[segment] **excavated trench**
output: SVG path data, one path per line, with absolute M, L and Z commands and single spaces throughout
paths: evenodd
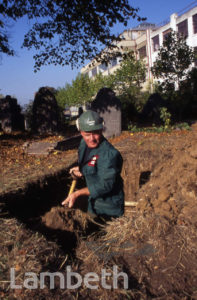
M 53 176 L 48 176 L 40 182 L 30 184 L 24 191 L 20 191 L 17 193 L 10 193 L 0 197 L 0 213 L 6 218 L 14 217 L 22 223 L 29 229 L 42 234 L 49 240 L 54 241 L 67 253 L 71 253 L 76 247 L 78 238 L 85 235 L 86 236 L 99 229 L 97 225 L 88 221 L 86 217 L 85 206 L 80 209 L 76 207 L 72 209 L 66 208 L 61 205 L 61 203 L 66 197 L 72 182 L 72 179 L 68 173 L 68 170 L 66 169 Z M 79 188 L 84 186 L 84 182 L 82 180 L 78 180 L 77 187 Z
M 0 196 L 0 206 L 1 212 L 7 216 L 15 217 L 28 228 L 36 232 L 42 233 L 48 240 L 55 241 L 64 251 L 69 252 L 76 248 L 77 240 L 80 235 L 87 235 L 95 230 L 98 230 L 98 226 L 86 220 L 86 214 L 82 211 L 78 209 L 70 209 L 62 207 L 61 203 L 67 196 L 72 180 L 68 172 L 70 167 L 59 172 L 53 175 L 48 175 L 43 179 L 34 183 L 30 183 L 26 189 Z M 126 140 L 119 142 L 116 146 L 123 156 L 123 164 L 122 175 L 124 182 L 125 201 L 136 202 L 138 193 L 145 184 L 150 180 L 152 171 L 158 160 L 158 153 L 152 153 L 148 150 L 138 154 L 138 145 L 128 138 Z M 84 186 L 84 181 L 78 181 L 77 186 L 79 188 Z M 130 211 L 130 207 L 125 207 L 125 211 Z M 131 210 L 135 210 L 134 206 Z
M 138 207 L 126 208 L 126 216 L 117 220 L 108 227 L 105 237 L 112 241 L 112 236 L 116 234 L 116 242 L 109 245 L 108 250 L 112 247 L 111 254 L 116 250 L 118 240 L 121 251 L 119 255 L 112 257 L 114 263 L 122 268 L 129 275 L 129 289 L 133 294 L 136 290 L 137 296 L 130 299 L 142 299 L 141 294 L 145 295 L 143 299 L 156 298 L 186 299 L 184 295 L 191 295 L 190 299 L 195 299 L 197 294 L 196 285 L 196 259 L 197 255 L 196 248 L 196 228 L 197 220 L 196 195 L 197 157 L 195 131 L 184 136 L 156 136 L 145 139 L 139 136 L 139 140 L 126 139 L 120 142 L 116 146 L 121 153 L 124 161 L 122 175 L 124 181 L 125 201 L 136 202 Z M 85 213 L 75 209 L 68 210 L 60 205 L 67 194 L 71 183 L 67 168 L 55 175 L 48 176 L 42 181 L 30 185 L 26 190 L 0 197 L 0 205 L 1 217 L 4 213 L 4 218 L 14 217 L 31 230 L 42 233 L 48 241 L 57 242 L 58 249 L 62 249 L 63 255 L 58 263 L 60 267 L 66 253 L 70 253 L 73 261 L 81 273 L 100 270 L 103 262 L 98 261 L 98 254 L 91 248 L 96 245 L 97 239 L 88 249 L 88 243 L 92 237 L 91 233 L 99 229 L 94 224 L 85 224 Z M 93 297 L 84 290 L 82 299 L 105 299 L 103 294 Z M 123 249 L 120 243 L 121 239 L 124 243 L 127 239 L 134 247 L 130 249 Z M 151 250 L 150 245 L 154 246 L 155 252 L 144 255 L 141 250 Z M 125 299 L 125 293 L 123 296 L 115 299 Z M 53 270 L 57 270 L 54 263 Z M 104 246 L 103 252 L 107 251 Z M 98 243 L 102 244 L 100 239 Z
M 61 206 L 61 202 L 65 199 L 70 187 L 72 180 L 66 169 L 55 175 L 48 176 L 44 179 L 35 183 L 29 184 L 26 189 L 17 193 L 10 193 L 0 197 L 0 206 L 1 214 L 5 215 L 5 217 L 13 217 L 17 219 L 28 228 L 36 232 L 42 233 L 48 240 L 55 241 L 65 252 L 73 252 L 77 244 L 77 240 L 80 235 L 86 235 L 90 234 L 94 231 L 100 229 L 97 225 L 92 223 L 87 220 L 84 206 L 82 210 L 77 208 L 69 209 Z M 128 177 L 129 169 L 129 163 L 126 158 L 122 173 L 125 183 L 125 200 L 130 199 L 134 202 L 138 191 L 149 179 L 152 171 L 135 172 L 134 177 L 135 188 L 133 188 L 133 181 Z M 77 184 L 78 188 L 83 187 L 85 183 L 81 179 Z
M 67 193 L 68 189 L 68 182 L 69 180 L 65 170 L 58 174 L 58 175 L 45 178 L 42 182 L 30 184 L 26 190 L 21 192 L 7 195 L 0 198 L 0 203 L 5 203 L 2 207 L 2 212 L 7 213 L 6 217 L 14 217 L 31 229 L 31 230 L 40 232 L 45 235 L 47 239 L 55 241 L 61 246 L 63 250 L 70 251 L 76 246 L 76 237 L 75 233 L 67 230 L 58 229 L 54 229 L 46 226 L 42 220 L 42 216 L 43 216 L 54 207 L 60 207 L 62 201 Z
M 84 211 L 79 210 L 78 208 L 72 209 L 65 208 L 61 206 L 61 203 L 68 193 L 72 180 L 67 170 L 63 170 L 63 171 L 53 176 L 48 176 L 40 182 L 30 184 L 26 190 L 0 197 L 0 210 L 1 214 L 5 214 L 4 218 L 15 218 L 29 230 L 34 233 L 39 232 L 49 241 L 57 243 L 58 249 L 54 251 L 54 256 L 58 256 L 59 251 L 63 251 L 61 255 L 68 255 L 68 260 L 71 265 L 73 262 L 80 265 L 81 261 L 78 255 L 79 250 L 78 248 L 81 242 L 88 241 L 89 237 L 91 238 L 92 234 L 96 233 L 96 240 L 103 235 L 102 228 L 88 220 Z M 124 260 L 117 262 L 117 266 L 121 261 L 122 265 L 122 270 L 128 274 L 129 282 L 129 290 L 143 290 L 143 286 L 138 281 L 134 274 L 125 268 L 127 264 Z M 137 185 L 139 189 L 149 180 L 152 171 L 144 171 L 137 174 L 138 180 L 137 178 L 136 190 L 133 190 L 132 200 L 135 200 L 137 192 Z M 54 271 L 61 265 L 61 261 L 53 259 L 51 262 L 47 263 L 47 269 Z M 127 184 L 125 189 L 126 195 L 126 199 L 128 199 L 130 191 L 128 183 Z M 77 186 L 79 188 L 84 186 L 84 181 L 78 181 Z M 84 267 L 87 268 L 87 272 L 89 272 L 89 267 L 88 265 Z M 125 208 L 129 212 L 130 214 L 130 208 Z M 124 166 L 123 173 L 126 172 Z M 125 177 L 125 181 L 129 180 L 129 179 Z M 94 245 L 97 241 L 93 241 Z M 46 268 L 43 264 L 42 268 Z M 145 293 L 149 293 L 148 289 Z M 85 295 L 82 299 L 86 299 Z M 100 243 L 98 239 L 98 246 Z
M 86 213 L 77 209 L 70 209 L 62 207 L 61 203 L 67 195 L 72 181 L 67 168 L 55 175 L 47 176 L 40 182 L 30 184 L 27 189 L 13 194 L 12 193 L 0 197 L 0 205 L 1 213 L 5 213 L 4 218 L 14 217 L 28 229 L 34 232 L 40 232 L 49 241 L 55 242 L 64 255 L 69 254 L 69 261 L 75 262 L 75 264 L 81 264 L 81 260 L 79 256 L 80 248 L 83 252 L 87 247 L 83 248 L 83 242 L 91 239 L 93 233 L 97 232 L 100 233 L 100 227 L 86 219 Z M 138 202 L 138 194 L 146 184 L 150 181 L 154 167 L 158 162 L 158 155 L 146 150 L 142 153 L 137 153 L 137 147 L 130 141 L 127 145 L 124 141 L 117 146 L 121 152 L 124 161 L 123 165 L 122 176 L 124 181 L 125 201 Z M 136 275 L 130 270 L 125 270 L 129 277 L 129 289 L 143 290 L 142 284 L 139 283 Z M 131 216 L 131 214 L 135 214 L 136 210 L 135 206 L 133 207 L 125 207 L 125 215 Z M 50 262 L 50 270 L 57 270 L 56 260 Z M 88 273 L 91 268 L 88 263 L 83 266 Z M 77 183 L 78 188 L 84 185 L 83 181 Z M 122 261 L 123 270 L 128 263 Z M 117 266 L 121 261 L 117 260 Z M 61 261 L 57 263 L 61 266 Z
M 102 258 L 111 253 L 111 258 L 108 262 L 110 266 L 114 264 L 120 266 L 121 270 L 127 273 L 129 278 L 129 290 L 131 299 L 141 299 L 143 294 L 144 299 L 169 296 L 173 299 L 184 299 L 185 293 L 192 296 L 187 299 L 195 299 L 197 294 L 196 285 L 196 228 L 197 224 L 196 211 L 196 178 L 197 172 L 196 164 L 197 160 L 196 139 L 188 138 L 189 142 L 181 137 L 177 140 L 172 136 L 162 140 L 154 138 L 148 140 L 143 144 L 141 139 L 137 142 L 127 138 L 116 146 L 121 153 L 124 161 L 122 175 L 124 181 L 125 201 L 138 202 L 136 207 L 125 207 L 125 217 L 118 219 L 108 226 L 104 235 L 100 235 L 98 239 L 92 233 L 100 229 L 94 224 L 88 223 L 84 212 L 77 209 L 69 209 L 62 207 L 61 203 L 67 194 L 72 180 L 68 173 L 68 169 L 63 170 L 57 174 L 46 177 L 40 182 L 30 184 L 27 189 L 14 194 L 9 194 L 0 197 L 0 212 L 4 219 L 14 217 L 35 233 L 39 232 L 46 238 L 47 243 L 43 242 L 41 251 L 35 248 L 41 270 L 64 271 L 61 267 L 69 253 L 65 266 L 69 264 L 82 275 L 91 271 L 99 274 L 104 263 Z M 14 260 L 12 265 L 16 262 L 28 259 L 24 249 L 29 243 L 23 244 L 17 253 L 15 245 L 7 246 L 7 240 L 3 252 L 10 251 L 10 261 Z M 97 297 L 86 289 L 80 289 L 80 299 L 109 299 L 109 294 L 104 298 L 105 290 L 101 290 Z M 56 288 L 53 295 L 50 299 L 59 299 L 61 291 Z M 114 299 L 125 299 L 125 294 L 118 294 L 114 291 Z M 49 244 L 48 252 L 44 252 L 48 242 L 55 244 L 54 251 Z M 29 248 L 32 253 L 37 241 L 33 236 L 33 244 Z M 131 249 L 123 248 L 126 240 L 130 242 Z M 70 291 L 62 291 L 62 297 L 70 296 Z M 36 257 L 30 258 L 29 263 L 37 262 Z M 53 251 L 53 257 L 48 261 L 48 256 Z M 101 251 L 97 253 L 95 249 L 102 246 Z M 13 229 L 13 236 L 17 239 L 17 234 Z M 84 182 L 79 182 L 78 187 L 83 186 Z M 106 249 L 106 241 L 111 242 Z M 42 262 L 45 255 L 47 261 Z M 61 251 L 61 256 L 58 256 L 58 251 Z M 113 291 L 109 291 L 111 298 Z M 36 295 L 41 293 L 40 289 Z M 115 242 L 112 241 L 115 235 Z

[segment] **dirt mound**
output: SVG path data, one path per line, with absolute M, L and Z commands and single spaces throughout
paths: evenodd
M 197 207 L 196 203 L 197 197 L 197 132 L 195 126 L 191 132 L 182 132 L 176 131 L 171 134 L 164 135 L 138 134 L 134 139 L 132 135 L 124 140 L 119 142 L 117 148 L 121 151 L 124 161 L 122 175 L 124 180 L 125 200 L 138 202 L 136 208 L 126 209 L 125 216 L 109 223 L 103 232 L 80 240 L 76 249 L 76 259 L 78 263 L 78 272 L 83 276 L 91 271 L 99 275 L 104 268 L 112 275 L 114 266 L 118 267 L 118 272 L 125 272 L 128 277 L 128 290 L 124 289 L 124 282 L 122 278 L 118 282 L 118 289 L 105 290 L 100 283 L 98 290 L 89 290 L 83 285 L 79 292 L 80 298 L 107 299 L 125 299 L 125 296 L 131 299 L 197 299 L 197 254 L 196 247 L 197 235 L 196 231 L 197 219 Z M 65 226 L 65 221 L 62 225 L 62 208 L 58 212 L 52 209 L 45 224 L 50 227 L 50 222 Z M 108 286 L 113 286 L 113 278 L 109 276 L 107 282 Z M 72 216 L 67 214 L 66 219 Z M 67 220 L 68 225 L 71 220 Z
M 59 229 L 73 232 L 80 231 L 80 232 L 86 229 L 88 220 L 86 214 L 81 211 L 82 210 L 74 209 L 70 209 L 63 207 L 54 207 L 48 212 L 42 216 L 42 221 L 45 225 L 46 227 L 57 230 Z
M 137 209 L 143 213 L 148 213 L 153 212 L 157 215 L 163 216 L 175 223 L 186 224 L 192 224 L 197 225 L 197 204 L 196 206 L 197 197 L 197 126 L 194 126 L 192 132 L 183 132 L 180 136 L 179 132 L 175 132 L 171 135 L 149 136 L 144 137 L 139 135 L 138 140 L 128 139 L 118 146 L 124 158 L 124 165 L 122 175 L 124 180 L 125 194 L 126 200 L 138 202 Z
M 161 158 L 159 163 L 152 169 L 151 175 L 149 180 L 139 191 L 137 198 L 138 204 L 137 208 L 143 212 L 147 212 L 153 210 L 156 215 L 159 214 L 179 224 L 192 224 L 197 226 L 197 145 L 196 132 L 193 132 L 190 141 L 181 139 L 178 143 L 176 142 L 171 149 L 168 149 L 166 155 L 160 155 Z
M 84 262 L 80 270 L 83 274 L 90 271 L 100 274 L 102 268 L 107 268 L 108 272 L 112 272 L 114 265 L 118 267 L 119 272 L 123 272 L 127 274 L 128 278 L 128 290 L 125 290 L 123 284 L 119 280 L 119 289 L 110 291 L 103 290 L 102 295 L 105 295 L 103 299 L 108 299 L 111 297 L 115 299 L 124 299 L 125 293 L 129 299 L 196 299 L 197 295 L 197 288 L 196 290 L 197 278 L 196 270 L 197 266 L 197 252 L 196 248 L 197 234 L 194 226 L 172 225 L 163 217 L 159 217 L 154 214 L 144 217 L 141 213 L 137 213 L 131 217 L 123 217 L 112 222 L 106 227 L 105 233 L 102 237 L 95 239 L 90 239 L 81 243 L 77 250 L 77 258 Z M 83 290 L 81 295 L 85 298 L 87 295 L 87 290 Z M 109 278 L 107 284 L 112 285 L 113 278 Z

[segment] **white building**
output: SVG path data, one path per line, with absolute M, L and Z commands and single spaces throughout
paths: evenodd
M 165 38 L 172 30 L 177 32 L 186 37 L 186 41 L 188 46 L 193 47 L 195 52 L 197 52 L 197 5 L 191 9 L 187 10 L 187 8 L 186 8 L 184 13 L 181 13 L 184 11 L 182 10 L 180 15 L 180 13 L 175 13 L 170 16 L 170 20 L 164 25 L 154 30 L 150 33 L 150 51 L 147 53 L 150 53 L 149 59 L 151 68 L 153 64 L 157 57 L 159 47 L 162 46 L 163 42 Z M 196 67 L 197 65 L 197 60 L 195 63 Z M 148 47 L 148 42 L 147 45 Z
M 116 44 L 117 48 L 116 50 L 121 52 L 122 53 L 133 50 L 137 58 L 138 52 L 138 48 L 141 48 L 140 57 L 143 58 L 147 55 L 144 52 L 144 48 L 146 45 L 146 32 L 148 28 L 154 28 L 155 26 L 154 24 L 150 24 L 145 22 L 132 29 L 125 30 L 119 37 L 123 39 L 117 43 Z M 113 73 L 119 67 L 122 59 L 121 55 L 120 57 L 114 57 L 114 58 L 110 60 L 108 64 L 104 64 L 96 61 L 97 60 L 93 60 L 84 67 L 81 69 L 81 73 L 84 74 L 88 74 L 90 78 L 92 78 L 98 74 L 101 73 L 104 75 L 108 75 Z M 102 52 L 106 53 L 108 49 L 106 49 Z M 146 48 L 145 51 L 146 52 Z
M 133 50 L 135 54 L 137 59 L 144 59 L 147 69 L 147 82 L 154 80 L 153 76 L 151 72 L 151 68 L 158 54 L 158 49 L 162 44 L 164 39 L 169 32 L 173 30 L 178 32 L 186 37 L 186 41 L 189 46 L 193 47 L 195 52 L 197 53 L 197 6 L 194 2 L 180 12 L 172 14 L 169 19 L 165 23 L 160 26 L 154 26 L 154 24 L 144 23 L 140 24 L 138 27 L 131 29 L 126 30 L 120 35 L 124 39 L 117 44 L 118 47 L 122 47 L 122 51 Z M 117 57 L 110 61 L 107 65 L 99 63 L 94 60 L 94 66 L 91 65 L 93 61 L 81 69 L 81 74 L 88 74 L 91 79 L 93 77 L 100 72 L 104 75 L 108 75 L 114 72 L 120 65 L 121 57 Z M 194 65 L 197 66 L 197 59 Z

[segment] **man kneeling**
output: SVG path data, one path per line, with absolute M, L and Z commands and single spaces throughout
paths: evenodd
M 78 151 L 78 166 L 71 169 L 69 173 L 73 172 L 76 177 L 80 177 L 84 176 L 87 187 L 78 190 L 69 195 L 62 203 L 62 205 L 67 205 L 70 209 L 80 196 L 88 196 L 88 211 L 91 216 L 97 216 L 106 218 L 122 216 L 124 212 L 124 202 L 123 181 L 120 175 L 123 161 L 121 155 L 118 150 L 113 147 L 105 138 L 102 133 L 103 129 L 103 122 L 98 113 L 89 110 L 81 114 L 78 120 L 78 128 L 82 136 L 82 139 Z

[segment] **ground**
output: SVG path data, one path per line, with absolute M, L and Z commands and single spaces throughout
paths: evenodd
M 0 143 L 1 157 L 0 161 L 3 176 L 0 185 L 0 283 L 0 299 L 110 299 L 170 299 L 197 299 L 197 235 L 196 231 L 197 219 L 197 124 L 193 123 L 191 131 L 174 130 L 170 133 L 133 133 L 125 132 L 119 137 L 110 140 L 121 152 L 124 161 L 122 176 L 124 180 L 125 200 L 134 202 L 133 206 L 125 208 L 124 216 L 110 222 L 104 227 L 94 223 L 86 217 L 86 214 L 78 209 L 66 209 L 61 206 L 61 202 L 67 195 L 71 180 L 68 174 L 68 168 L 77 160 L 77 144 L 68 145 L 65 151 L 55 150 L 44 156 L 26 155 L 24 143 L 40 138 L 26 135 L 1 135 Z M 124 286 L 123 276 L 118 282 L 118 288 L 105 289 L 100 281 L 97 289 L 89 289 L 84 283 L 77 289 L 60 289 L 60 282 L 56 280 L 54 289 L 49 289 L 49 281 L 43 289 L 11 288 L 10 277 L 10 269 L 14 267 L 17 284 L 23 284 L 25 272 L 34 272 L 38 274 L 43 271 L 60 272 L 67 277 L 66 269 L 69 265 L 83 277 L 89 272 L 94 272 L 101 277 L 101 269 L 105 269 L 112 274 L 113 267 L 117 266 L 119 272 L 125 272 L 128 277 L 128 288 Z M 41 141 L 61 141 L 66 137 L 57 136 L 42 138 Z M 108 274 L 106 282 L 113 287 L 112 277 Z

